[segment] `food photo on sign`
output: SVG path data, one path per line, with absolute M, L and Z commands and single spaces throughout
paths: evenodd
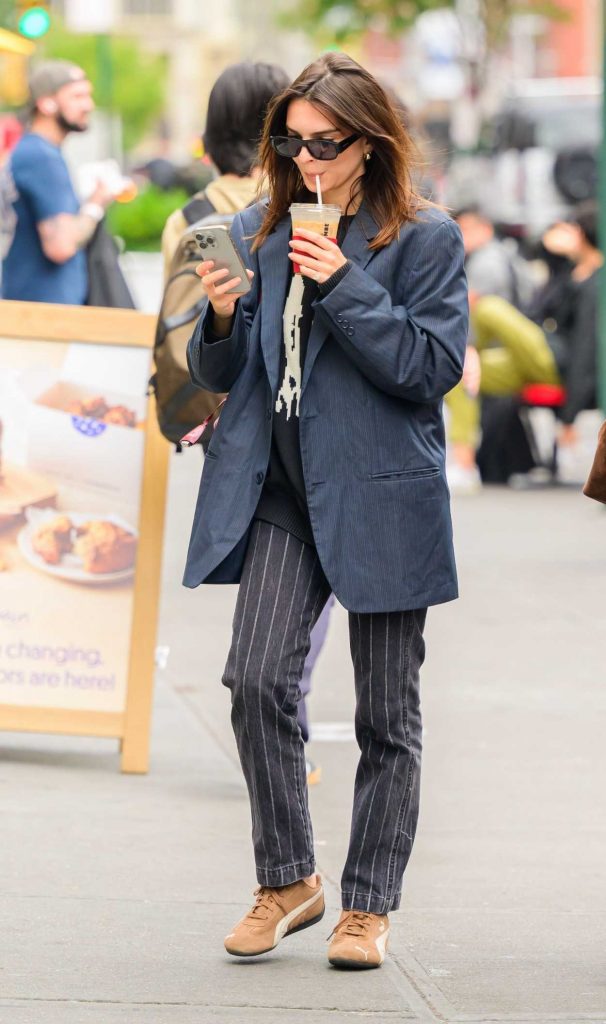
M 19 384 L 27 404 L 26 416 L 28 441 L 27 462 L 32 469 L 51 474 L 68 485 L 85 486 L 130 506 L 138 497 L 141 480 L 146 402 L 145 389 L 140 382 L 149 361 L 148 353 L 140 350 L 108 350 L 107 346 L 81 345 L 65 345 L 65 357 L 61 367 L 37 366 L 22 374 Z

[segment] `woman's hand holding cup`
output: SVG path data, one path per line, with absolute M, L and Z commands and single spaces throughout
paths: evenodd
M 316 232 L 297 227 L 296 232 L 296 237 L 289 242 L 290 248 L 289 259 L 299 268 L 299 272 L 304 276 L 310 278 L 319 284 L 323 283 L 327 280 L 341 267 L 347 263 L 347 259 L 335 241 Z
M 240 277 L 228 278 L 228 269 L 213 270 L 214 260 L 206 260 L 197 265 L 196 274 L 201 278 L 202 284 L 212 306 L 216 317 L 223 320 L 229 320 L 233 317 L 236 303 L 239 296 L 229 292 L 241 281 Z M 253 271 L 247 270 L 246 273 L 251 281 L 254 276 Z

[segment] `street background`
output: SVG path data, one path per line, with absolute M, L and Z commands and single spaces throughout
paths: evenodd
M 601 138 L 602 49 L 601 10 L 596 0 L 503 0 L 444 0 L 444 4 L 397 0 L 259 0 L 253 5 L 242 0 L 224 0 L 209 13 L 197 0 L 113 0 L 94 5 L 86 0 L 0 0 L 0 164 L 21 130 L 18 116 L 27 95 L 27 67 L 40 58 L 67 58 L 80 64 L 92 79 L 97 107 L 91 130 L 69 138 L 64 150 L 84 199 L 110 158 L 133 181 L 109 211 L 107 224 L 128 251 L 157 251 L 165 218 L 210 179 L 212 171 L 204 159 L 200 139 L 209 92 L 219 73 L 230 63 L 244 59 L 278 62 L 292 77 L 324 49 L 343 49 L 361 62 L 405 102 L 422 157 L 424 184 L 436 200 L 454 208 L 478 200 L 509 237 L 531 244 L 553 220 L 566 214 L 574 203 L 597 193 L 597 159 Z
M 580 418 L 581 441 L 558 486 L 489 487 L 453 502 L 462 599 L 430 611 L 422 686 L 425 730 L 421 819 L 401 912 L 392 916 L 391 955 L 382 971 L 351 975 L 328 968 L 325 941 L 338 916 L 340 872 L 346 850 L 357 749 L 353 735 L 353 685 L 345 612 L 337 606 L 313 682 L 311 756 L 322 769 L 322 783 L 310 790 L 318 863 L 326 882 L 329 906 L 324 921 L 253 964 L 224 955 L 222 937 L 250 904 L 254 880 L 248 802 L 230 727 L 228 694 L 220 681 L 229 642 L 235 587 L 184 589 L 180 585 L 201 466 L 199 450 L 171 457 L 150 775 L 120 776 L 117 743 L 111 741 L 0 733 L 0 1024 L 338 1024 L 342 1021 L 540 1024 L 606 1022 L 604 849 L 606 836 L 605 773 L 604 603 L 606 510 L 580 495 L 601 416 L 591 411 Z M 528 1 L 523 14 L 515 0 L 463 0 L 428 11 L 424 2 L 329 0 L 224 0 L 210 9 L 196 0 L 65 0 L 40 4 L 0 0 L 0 163 L 18 136 L 29 62 L 41 57 L 66 57 L 81 63 L 93 80 L 98 109 L 92 132 L 69 140 L 65 153 L 84 192 L 96 162 L 109 160 L 134 183 L 110 210 L 108 225 L 123 249 L 122 263 L 140 310 L 157 311 L 161 292 L 160 233 L 168 215 L 211 178 L 199 141 L 210 85 L 227 64 L 242 59 L 278 61 L 293 76 L 322 49 L 342 47 L 407 101 L 435 198 L 453 207 L 479 198 L 506 236 L 528 253 L 547 224 L 597 192 L 602 117 L 601 12 L 595 0 Z M 40 36 L 25 33 L 21 19 L 35 7 L 49 18 Z M 548 446 L 554 430 L 548 413 L 540 427 Z
M 421 821 L 400 912 L 393 915 L 392 954 L 382 971 L 351 975 L 328 968 L 325 941 L 338 915 L 338 882 L 347 842 L 356 750 L 351 730 L 353 702 L 346 613 L 337 607 L 314 683 L 311 710 L 316 735 L 311 754 L 323 769 L 322 783 L 310 791 L 318 861 L 328 886 L 328 910 L 322 924 L 287 941 L 256 963 L 233 961 L 222 952 L 222 937 L 248 906 L 254 885 L 248 804 L 230 729 L 228 692 L 220 685 L 236 588 L 216 587 L 188 591 L 179 586 L 200 465 L 197 450 L 172 460 L 160 629 L 151 770 L 147 777 L 119 776 L 116 742 L 17 735 L 0 736 L 0 803 L 3 819 L 0 942 L 2 1024 L 76 1024 L 126 1022 L 191 1024 L 289 1021 L 319 1024 L 352 1020 L 540 1024 L 606 1020 L 603 850 L 606 837 L 603 656 L 604 510 L 570 488 L 517 492 L 497 487 L 455 502 L 454 511 L 462 596 L 459 602 L 431 610 L 428 623 L 428 658 L 423 674 L 425 740 Z

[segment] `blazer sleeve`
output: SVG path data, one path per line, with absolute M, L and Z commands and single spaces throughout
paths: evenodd
M 251 291 L 237 301 L 230 335 L 224 338 L 217 338 L 212 331 L 213 310 L 207 300 L 187 347 L 187 362 L 192 382 L 211 392 L 222 393 L 230 391 L 246 363 L 250 330 L 260 299 L 260 283 L 256 253 L 251 253 L 242 223 L 239 213 L 234 219 L 231 229 L 231 237 L 239 250 L 246 267 L 254 271 Z
M 447 394 L 461 379 L 468 332 L 468 306 L 463 245 L 459 227 L 448 219 L 437 225 L 426 238 L 412 270 L 408 272 L 406 304 L 394 304 L 389 292 L 356 264 L 315 307 L 335 338 L 358 368 L 374 385 L 389 394 L 419 403 L 435 401 Z M 396 280 L 393 289 L 396 293 L 401 291 Z

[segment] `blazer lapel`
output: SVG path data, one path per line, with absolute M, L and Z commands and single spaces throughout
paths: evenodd
M 364 202 L 352 220 L 342 247 L 343 254 L 362 269 L 366 267 L 374 253 L 369 249 L 369 244 L 378 232 L 378 227 Z M 301 388 L 302 394 L 307 384 L 314 364 L 320 350 L 330 332 L 319 317 L 315 317 L 309 338 Z
M 344 255 L 364 270 L 374 253 L 368 246 L 378 232 L 378 227 L 364 201 L 353 219 L 344 241 L 342 249 Z
M 261 347 L 273 395 L 277 391 L 280 364 L 280 354 L 283 341 L 283 327 L 282 323 L 287 283 L 290 272 L 289 249 L 288 242 L 290 235 L 290 216 L 280 221 L 273 233 L 269 236 L 259 250 L 259 262 L 262 290 L 261 329 Z

